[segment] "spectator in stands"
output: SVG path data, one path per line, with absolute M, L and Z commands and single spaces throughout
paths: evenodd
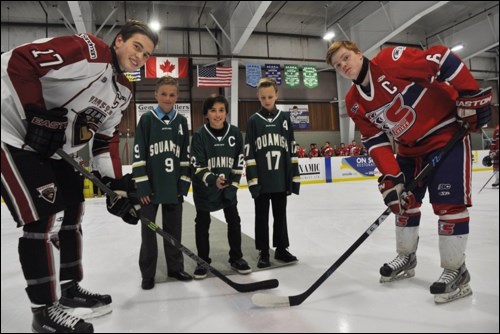
M 319 150 L 316 143 L 311 143 L 310 146 L 310 150 L 308 156 L 310 158 L 315 157 L 319 157 Z
M 334 149 L 330 146 L 330 142 L 328 141 L 326 141 L 324 145 L 321 149 L 321 156 L 329 158 L 330 157 L 334 155 Z
M 299 145 L 301 144 L 296 144 L 296 148 L 297 156 L 298 158 L 302 158 L 306 157 L 306 152 L 304 148 Z

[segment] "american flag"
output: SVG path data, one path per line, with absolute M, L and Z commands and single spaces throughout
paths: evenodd
M 202 66 L 198 66 L 198 70 L 197 87 L 231 87 L 232 71 L 232 67 L 218 66 L 208 66 L 204 67 Z

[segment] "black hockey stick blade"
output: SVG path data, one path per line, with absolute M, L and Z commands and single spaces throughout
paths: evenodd
M 387 208 L 370 226 L 328 270 L 308 289 L 301 294 L 290 296 L 278 296 L 269 294 L 257 293 L 252 296 L 252 301 L 256 306 L 265 307 L 283 307 L 300 305 L 306 299 L 332 274 L 336 271 L 336 270 L 380 225 L 391 213 L 391 209 Z M 464 123 L 461 128 L 457 131 L 446 145 L 436 153 L 432 160 L 426 165 L 407 188 L 408 191 L 411 191 L 436 167 L 441 160 L 452 148 L 467 132 L 469 127 L 467 123 Z
M 232 287 L 239 292 L 249 292 L 279 287 L 279 281 L 276 279 L 272 279 L 249 283 L 237 283 L 232 281 L 205 261 L 199 257 L 162 229 L 157 226 L 154 222 L 155 217 L 151 217 L 150 211 L 148 211 L 149 206 L 145 206 L 140 210 L 144 213 L 141 214 L 141 223 L 147 225 L 150 229 L 159 234 L 165 239 L 195 261 L 200 264 L 206 269 Z M 118 195 L 97 177 L 82 166 L 77 162 L 67 153 L 58 148 L 57 153 L 60 157 L 71 165 L 83 175 L 90 180 L 106 194 L 113 199 Z M 146 218 L 145 216 L 150 217 L 150 219 Z

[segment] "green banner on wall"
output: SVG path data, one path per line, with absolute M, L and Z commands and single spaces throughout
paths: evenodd
M 303 79 L 304 85 L 308 88 L 313 88 L 318 87 L 319 83 L 316 66 L 306 65 L 304 66 L 303 67 Z
M 295 87 L 299 85 L 300 81 L 300 74 L 298 65 L 294 65 L 286 64 L 284 66 L 285 81 L 286 85 L 290 86 L 291 87 Z

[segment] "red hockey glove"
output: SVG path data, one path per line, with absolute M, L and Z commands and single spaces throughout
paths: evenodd
M 25 143 L 33 149 L 43 157 L 50 157 L 60 148 L 64 145 L 66 139 L 65 136 L 65 132 L 68 122 L 66 115 L 68 111 L 64 108 L 56 108 L 48 110 L 32 105 L 27 105 L 25 108 L 25 112 L 27 123 L 27 132 L 25 138 Z
M 405 178 L 402 172 L 401 172 L 395 176 L 389 174 L 381 176 L 378 180 L 379 184 L 379 190 L 382 194 L 384 199 L 385 204 L 390 208 L 393 213 L 397 214 L 401 214 L 405 210 L 409 208 L 415 204 L 416 200 L 412 192 L 405 191 Z
M 491 87 L 488 87 L 475 92 L 461 92 L 459 97 L 456 102 L 457 110 L 457 114 L 459 118 L 469 123 L 471 131 L 474 132 L 478 131 L 481 127 L 487 124 L 491 119 L 491 106 L 492 96 Z

